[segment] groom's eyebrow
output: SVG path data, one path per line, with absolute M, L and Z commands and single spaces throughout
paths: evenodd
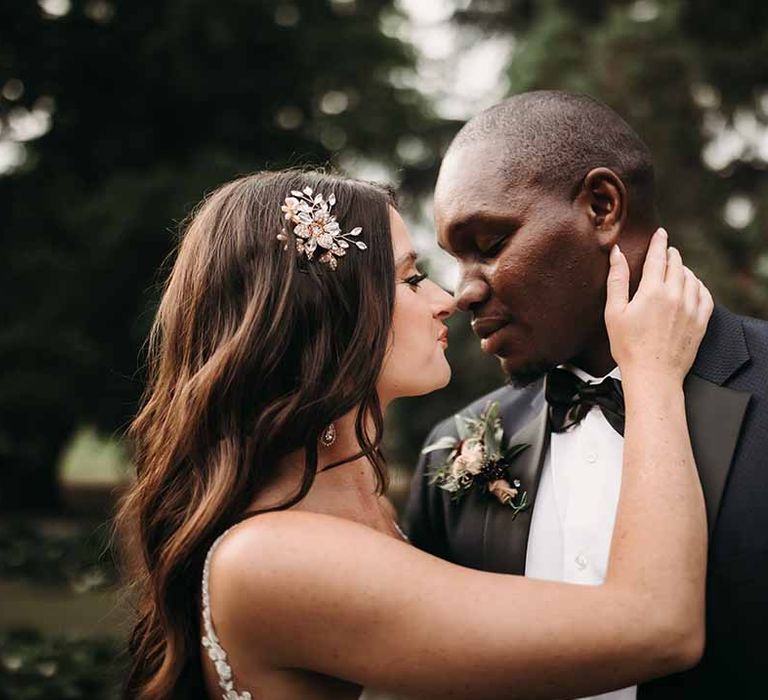
M 470 214 L 451 224 L 449 232 L 453 234 L 460 233 L 478 228 L 499 227 L 517 227 L 519 224 L 517 217 L 508 213 L 498 213 L 486 211 Z
M 457 249 L 463 237 L 481 234 L 493 235 L 501 231 L 507 231 L 518 228 L 520 224 L 519 219 L 514 215 L 490 212 L 476 212 L 463 217 L 451 223 L 446 232 L 446 239 L 447 247 L 442 241 L 438 244 L 445 249 L 448 248 Z
M 446 236 L 448 248 L 456 248 L 459 241 L 463 236 L 472 234 L 476 229 L 481 228 L 488 223 L 488 219 L 483 213 L 472 213 L 452 222 L 447 229 Z

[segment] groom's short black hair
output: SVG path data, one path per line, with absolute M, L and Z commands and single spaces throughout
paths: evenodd
M 623 181 L 642 212 L 654 208 L 654 171 L 651 153 L 635 131 L 613 110 L 592 97 L 560 91 L 534 91 L 516 95 L 482 112 L 465 124 L 451 144 L 451 150 L 480 141 L 495 144 L 503 154 L 503 174 L 512 182 L 540 186 L 575 197 L 586 174 L 592 169 L 601 166 L 611 168 Z

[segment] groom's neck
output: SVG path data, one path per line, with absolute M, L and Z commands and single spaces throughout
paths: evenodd
M 616 367 L 616 363 L 611 354 L 609 341 L 607 332 L 604 325 L 592 340 L 582 352 L 568 362 L 594 377 L 601 377 L 607 375 Z
M 630 298 L 634 295 L 639 284 L 647 250 L 651 238 L 658 225 L 658 218 L 654 207 L 644 220 L 628 222 L 621 234 L 620 245 L 627 259 L 630 269 Z M 616 367 L 616 363 L 611 354 L 609 337 L 604 323 L 600 322 L 595 331 L 579 354 L 570 360 L 570 363 L 595 377 L 605 376 Z

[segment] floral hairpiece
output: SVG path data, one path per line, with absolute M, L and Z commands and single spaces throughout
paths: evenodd
M 312 187 L 305 187 L 302 191 L 292 190 L 281 207 L 286 219 L 294 224 L 293 232 L 297 252 L 301 255 L 306 255 L 307 260 L 312 260 L 318 246 L 325 251 L 317 259 L 335 270 L 338 263 L 337 258 L 344 257 L 351 243 L 361 250 L 367 249 L 365 242 L 349 239 L 360 235 L 362 228 L 356 227 L 344 234 L 331 210 L 336 202 L 335 194 L 330 194 L 327 201 L 322 194 L 313 194 Z M 276 239 L 285 242 L 284 250 L 289 248 L 287 231 L 284 227 Z

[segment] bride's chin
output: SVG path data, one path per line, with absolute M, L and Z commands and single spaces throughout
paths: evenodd
M 435 380 L 434 384 L 431 388 L 424 392 L 426 394 L 443 388 L 449 384 L 452 376 L 452 370 L 444 356 L 441 360 L 441 367 L 435 373 Z
M 444 374 L 444 378 L 442 384 L 437 388 L 443 388 L 449 384 L 452 377 L 452 369 L 450 365 L 446 361 L 445 366 L 446 368 Z

